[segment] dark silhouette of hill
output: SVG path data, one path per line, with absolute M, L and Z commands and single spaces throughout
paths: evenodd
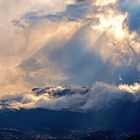
M 140 103 L 138 102 L 133 103 L 128 102 L 122 103 L 119 102 L 107 108 L 104 108 L 99 110 L 88 112 L 74 112 L 67 110 L 59 111 L 53 110 L 39 109 L 41 108 L 33 109 L 26 109 L 14 110 L 4 109 L 0 111 L 0 128 L 13 128 L 18 129 L 24 131 L 32 130 L 41 131 L 47 131 L 55 135 L 67 135 L 71 133 L 71 130 L 77 130 L 81 131 L 86 132 L 90 130 L 103 129 L 109 129 L 122 132 L 126 132 L 126 133 L 130 132 L 139 134 L 140 132 L 140 113 L 139 111 L 140 107 Z

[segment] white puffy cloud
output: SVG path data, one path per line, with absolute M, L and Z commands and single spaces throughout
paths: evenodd
M 27 91 L 23 93 L 19 93 L 15 94 L 7 95 L 0 97 L 1 108 L 7 105 L 8 108 L 12 108 L 17 109 L 24 108 L 28 109 L 35 108 L 41 108 L 57 110 L 61 110 L 66 109 L 72 111 L 93 111 L 102 109 L 106 109 L 117 103 L 123 103 L 125 104 L 126 102 L 135 103 L 139 102 L 140 98 L 140 86 L 137 82 L 133 85 L 113 85 L 101 82 L 95 82 L 92 87 L 67 87 L 63 86 L 49 87 L 34 89 L 31 91 Z

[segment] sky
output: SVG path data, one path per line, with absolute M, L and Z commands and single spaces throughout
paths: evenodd
M 91 86 L 97 82 L 106 84 L 111 86 L 112 84 L 124 90 L 125 89 L 129 90 L 140 86 L 140 44 L 139 46 L 140 38 L 140 28 L 139 24 L 140 20 L 140 0 L 72 0 L 0 0 L 0 88 L 1 96 L 12 93 L 25 91 L 34 87 L 38 87 L 60 85 L 67 85 L 71 86 L 75 85 L 82 86 Z

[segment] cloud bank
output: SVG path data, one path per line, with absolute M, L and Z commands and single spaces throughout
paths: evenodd
M 80 111 L 94 111 L 102 109 L 107 109 L 112 106 L 118 103 L 125 104 L 126 102 L 131 103 L 135 103 L 140 102 L 140 84 L 136 83 L 133 85 L 118 85 L 118 86 L 105 83 L 101 82 L 95 82 L 93 86 L 89 87 L 76 87 L 78 86 L 71 87 L 59 86 L 53 87 L 35 88 L 31 90 L 33 91 L 27 91 L 27 92 L 8 95 L 2 96 L 0 99 L 0 105 L 1 109 L 6 107 L 7 108 L 19 109 L 22 108 L 30 109 L 35 108 L 42 108 L 54 110 L 59 110 Z

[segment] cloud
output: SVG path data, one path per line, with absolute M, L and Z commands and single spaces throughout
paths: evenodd
M 14 92 L 18 92 L 23 91 L 29 88 L 35 86 L 46 85 L 54 85 L 59 84 L 62 80 L 66 80 L 67 76 L 63 73 L 56 63 L 48 58 L 48 54 L 49 52 L 41 56 L 41 53 L 36 54 L 43 46 L 48 44 L 49 48 L 51 49 L 51 46 L 58 46 L 58 42 L 64 40 L 60 43 L 59 47 L 67 42 L 79 27 L 80 23 L 74 22 L 59 21 L 59 24 L 55 22 L 47 21 L 39 19 L 36 23 L 34 23 L 28 27 L 24 29 L 16 28 L 11 24 L 18 24 L 14 19 L 21 17 L 21 19 L 28 18 L 30 23 L 30 17 L 34 13 L 39 13 L 37 12 L 31 12 L 35 10 L 43 11 L 43 9 L 47 7 L 47 10 L 45 10 L 45 14 L 52 14 L 64 10 L 65 6 L 64 1 L 46 1 L 44 2 L 38 1 L 34 2 L 30 0 L 28 4 L 27 1 L 19 1 L 18 4 L 15 0 L 11 5 L 10 1 L 4 2 L 6 1 L 1 1 L 1 7 L 5 7 L 1 10 L 2 16 L 7 12 L 7 17 L 3 21 L 4 24 L 1 26 L 4 26 L 0 34 L 1 38 L 0 43 L 2 47 L 1 52 L 1 81 L 0 80 L 1 93 L 7 94 L 11 91 Z M 16 10 L 18 6 L 24 8 L 17 14 Z M 6 2 L 11 6 L 8 7 L 9 11 L 5 11 Z M 12 12 L 13 11 L 11 15 L 10 13 L 10 8 Z M 5 26 L 6 23 L 6 28 Z
M 140 98 L 140 86 L 137 82 L 133 85 L 113 85 L 102 82 L 95 82 L 92 87 L 76 87 L 78 86 L 70 87 L 61 86 L 51 87 L 38 88 L 31 90 L 33 91 L 28 91 L 23 93 L 13 94 L 1 97 L 0 101 L 2 105 L 6 104 L 10 108 L 16 108 L 14 109 L 24 108 L 28 109 L 35 108 L 42 108 L 56 110 L 64 110 L 64 109 L 72 111 L 93 111 L 102 109 L 106 109 L 116 104 L 117 103 L 121 103 L 125 104 L 126 102 L 135 103 L 139 102 Z
M 98 0 L 94 1 L 90 0 L 70 1 L 56 0 L 35 1 L 31 0 L 19 1 L 14 0 L 13 3 L 9 0 L 0 2 L 1 12 L 0 18 L 2 22 L 0 34 L 0 50 L 1 48 L 0 57 L 1 62 L 0 65 L 1 78 L 0 85 L 3 93 L 12 90 L 16 92 L 21 88 L 21 90 L 28 89 L 32 87 L 50 85 L 90 85 L 96 81 L 102 81 L 115 84 L 122 83 L 130 84 L 135 82 L 139 83 L 139 62 L 140 58 L 139 35 L 135 30 L 131 30 L 131 26 L 126 26 L 130 23 L 133 11 L 137 14 L 135 6 L 138 4 L 138 1 L 132 2 L 133 7 L 128 7 L 129 0 L 118 3 L 119 1 L 103 1 Z M 19 13 L 16 9 L 20 9 Z M 18 85 L 24 85 L 23 87 Z M 119 8 L 121 8 L 121 12 Z
M 122 85 L 119 85 L 119 87 L 122 91 L 127 92 L 134 94 L 138 91 L 140 90 L 140 84 L 136 83 L 134 85 L 130 85 L 126 84 Z
M 129 28 L 133 31 L 135 31 L 139 33 L 140 33 L 139 25 L 140 11 L 139 12 L 140 5 L 140 1 L 138 0 L 130 1 L 132 0 L 123 0 L 125 1 L 120 1 L 120 9 L 124 12 L 128 12 L 128 24 Z

